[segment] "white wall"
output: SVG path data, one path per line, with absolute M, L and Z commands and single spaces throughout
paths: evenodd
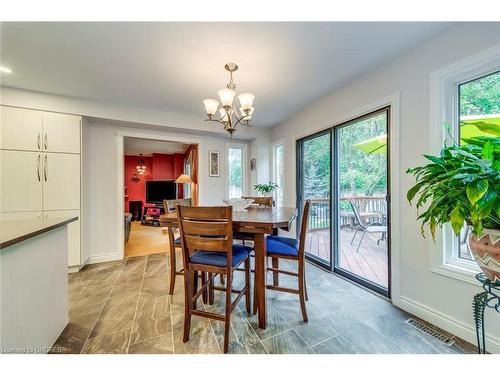
M 473 295 L 481 289 L 471 284 L 431 272 L 429 263 L 430 255 L 429 242 L 421 237 L 414 207 L 409 207 L 404 194 L 414 182 L 413 178 L 405 174 L 406 169 L 423 163 L 422 154 L 430 151 L 429 128 L 429 74 L 435 70 L 500 43 L 500 23 L 469 23 L 455 26 L 417 49 L 372 73 L 362 77 L 319 101 L 300 113 L 272 130 L 271 140 L 285 139 L 285 205 L 295 205 L 295 143 L 296 139 L 324 128 L 343 122 L 359 109 L 395 93 L 400 93 L 400 170 L 395 172 L 399 178 L 400 197 L 391 197 L 399 201 L 401 217 L 392 217 L 400 223 L 400 239 L 399 264 L 392 264 L 393 269 L 398 267 L 400 276 L 399 295 L 393 295 L 393 303 L 474 343 L 475 338 L 471 305 Z M 486 319 L 488 338 L 488 350 L 500 353 L 500 314 L 488 311 Z

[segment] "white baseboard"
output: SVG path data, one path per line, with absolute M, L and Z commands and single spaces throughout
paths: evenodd
M 122 258 L 119 254 L 115 253 L 103 253 L 105 254 L 94 255 L 89 258 L 88 263 L 90 264 L 104 262 L 118 260 L 122 259 Z
M 75 266 L 70 266 L 68 267 L 68 271 L 69 275 L 71 273 L 75 273 L 80 271 L 80 269 L 84 266 L 82 265 L 77 265 Z
M 454 319 L 426 305 L 401 295 L 396 306 L 406 311 L 459 337 L 475 345 L 476 345 L 476 332 L 475 327 Z M 500 339 L 491 335 L 486 334 L 486 350 L 491 353 L 500 354 Z M 488 321 L 486 321 L 486 331 L 488 327 Z M 472 306 L 471 308 L 471 315 L 472 313 Z

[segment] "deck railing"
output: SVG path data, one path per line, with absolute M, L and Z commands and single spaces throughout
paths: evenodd
M 329 204 L 330 198 L 312 198 L 311 202 L 308 225 L 308 229 L 322 229 L 330 227 L 330 209 Z
M 352 226 L 354 216 L 351 208 L 348 202 L 350 201 L 354 203 L 360 212 L 371 212 L 385 214 L 386 210 L 386 197 L 360 196 L 354 197 L 340 197 L 341 204 L 339 209 L 340 213 L 340 227 L 347 227 Z M 329 204 L 330 198 L 326 198 L 311 198 L 311 205 L 308 225 L 308 229 L 312 230 L 330 228 L 330 209 Z

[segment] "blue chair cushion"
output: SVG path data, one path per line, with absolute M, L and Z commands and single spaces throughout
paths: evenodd
M 298 256 L 299 242 L 298 240 L 292 238 L 277 236 L 267 236 L 267 253 L 272 254 L 292 256 Z
M 227 253 L 223 252 L 218 252 L 202 251 L 200 250 L 195 252 L 191 255 L 190 260 L 192 263 L 225 267 L 227 264 Z M 233 246 L 232 266 L 234 267 L 239 264 L 248 257 L 250 252 L 253 251 L 251 247 L 235 244 Z

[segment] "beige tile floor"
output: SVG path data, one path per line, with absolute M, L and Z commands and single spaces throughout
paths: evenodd
M 183 317 L 183 277 L 178 277 L 174 296 L 168 295 L 168 254 L 160 253 L 146 256 L 130 257 L 123 260 L 86 266 L 80 272 L 69 275 L 70 321 L 53 347 L 52 353 L 155 353 L 170 354 L 193 353 L 220 353 L 223 342 L 223 326 L 220 322 L 198 317 L 192 317 L 191 337 L 188 343 L 182 343 Z M 243 300 L 232 315 L 230 339 L 230 353 L 455 353 L 474 352 L 474 347 L 457 338 L 454 345 L 448 346 L 406 324 L 405 321 L 410 315 L 398 309 L 386 301 L 334 275 L 308 264 L 306 268 L 309 296 L 307 304 L 309 323 L 302 323 L 297 296 L 268 291 L 268 327 L 264 330 L 258 328 L 257 317 L 245 313 Z M 210 311 L 221 311 L 224 305 L 224 294 L 217 293 L 214 305 L 204 307 Z M 285 285 L 291 285 L 292 281 L 285 276 L 279 281 Z M 243 273 L 236 272 L 236 282 L 241 284 Z M 284 264 L 289 269 L 292 264 Z

